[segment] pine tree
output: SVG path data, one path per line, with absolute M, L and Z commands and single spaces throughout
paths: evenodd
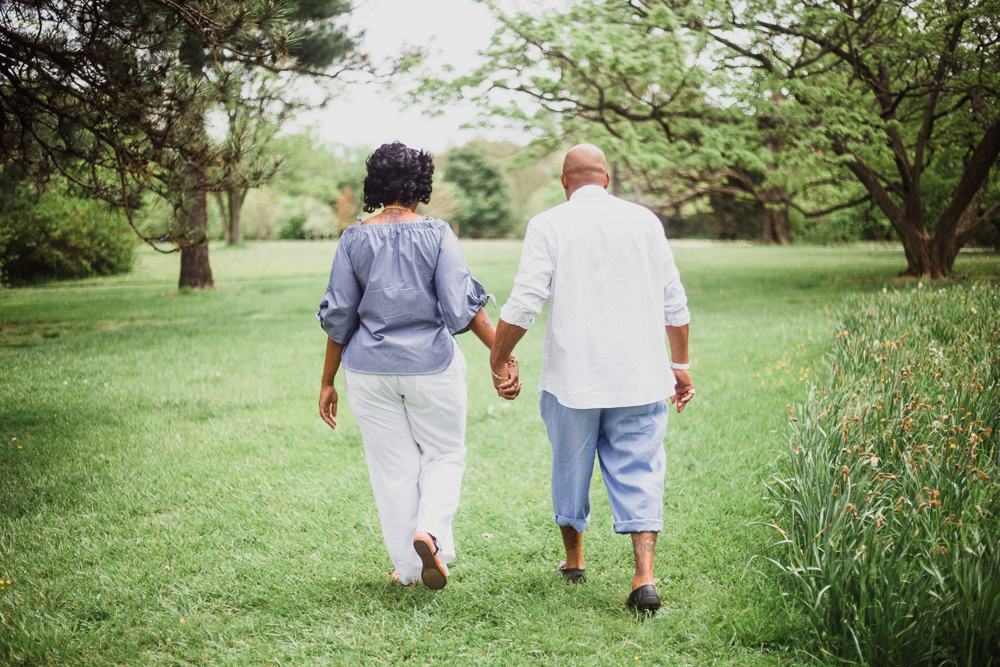
M 169 0 L 16 0 L 0 5 L 0 162 L 16 164 L 37 183 L 59 174 L 86 194 L 124 208 L 137 234 L 159 252 L 181 252 L 181 285 L 204 287 L 212 284 L 206 241 L 206 192 L 229 190 L 234 184 L 257 185 L 274 173 L 275 163 L 255 155 L 249 161 L 238 142 L 213 143 L 206 130 L 206 115 L 226 100 L 238 71 L 267 71 L 274 75 L 319 74 L 331 61 L 313 55 L 348 54 L 352 40 L 328 20 L 343 14 L 347 6 L 340 0 L 304 0 L 299 4 L 278 3 L 271 0 L 217 0 L 212 3 L 186 3 Z M 170 201 L 176 213 L 170 231 L 156 239 L 142 234 L 131 216 L 149 190 Z M 296 33 L 294 21 L 305 27 Z

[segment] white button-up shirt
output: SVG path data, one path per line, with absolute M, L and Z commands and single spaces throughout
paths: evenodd
M 552 393 L 563 406 L 580 409 L 620 407 L 652 403 L 673 395 L 675 383 L 664 339 L 664 326 L 681 326 L 690 322 L 686 295 L 660 220 L 649 209 L 612 196 L 601 186 L 589 185 L 577 189 L 568 201 L 534 217 L 528 224 L 514 287 L 499 316 L 507 323 L 523 328 L 530 327 L 548 299 L 549 305 L 539 389 Z

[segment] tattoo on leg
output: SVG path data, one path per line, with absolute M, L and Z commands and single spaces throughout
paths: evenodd
M 632 538 L 635 554 L 637 559 L 644 557 L 654 556 L 657 538 L 657 532 L 641 532 L 632 534 Z

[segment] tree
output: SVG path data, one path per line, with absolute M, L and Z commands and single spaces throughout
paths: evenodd
M 474 142 L 449 150 L 444 170 L 444 180 L 455 185 L 458 190 L 458 211 L 453 222 L 458 223 L 458 229 L 463 235 L 475 238 L 491 238 L 503 236 L 510 231 L 513 223 L 509 189 L 499 165 L 491 158 L 480 144 Z
M 990 175 L 1000 154 L 1000 3 L 968 0 L 837 0 L 833 2 L 790 2 L 786 0 L 767 0 L 719 6 L 691 26 L 720 44 L 762 90 L 787 89 L 799 130 L 792 135 L 796 150 L 819 152 L 828 163 L 853 175 L 890 222 L 904 244 L 909 275 L 941 278 L 950 273 L 958 250 L 1000 213 L 1000 200 L 983 209 L 988 197 L 997 200 L 996 188 L 990 193 Z M 663 15 L 660 0 L 634 0 L 632 6 L 645 18 Z
M 23 0 L 0 6 L 0 161 L 17 164 L 38 183 L 58 172 L 85 193 L 123 208 L 134 230 L 158 251 L 164 241 L 181 253 L 181 285 L 203 286 L 212 284 L 206 244 L 206 192 L 231 189 L 232 184 L 258 184 L 274 173 L 275 163 L 249 162 L 229 143 L 213 143 L 205 129 L 206 117 L 225 97 L 237 67 L 261 68 L 274 73 L 306 71 L 289 52 L 310 39 L 287 31 L 288 5 L 265 0 L 222 0 L 206 5 L 179 4 L 168 0 L 137 0 L 127 3 L 110 0 Z M 149 189 L 172 202 L 175 222 L 168 233 L 155 239 L 140 233 L 131 215 Z
M 725 85 L 723 74 L 707 60 L 708 44 L 688 39 L 684 31 L 652 28 L 625 3 L 582 2 L 563 12 L 501 16 L 503 27 L 496 33 L 484 67 L 454 81 L 429 80 L 420 92 L 436 94 L 441 100 L 478 93 L 491 123 L 499 116 L 532 128 L 544 143 L 590 140 L 604 147 L 620 173 L 614 180 L 627 195 L 666 215 L 691 201 L 721 195 L 749 203 L 765 221 L 765 240 L 788 242 L 788 201 L 807 196 L 817 183 L 784 179 L 780 113 L 777 101 L 756 115 L 740 104 L 723 104 L 705 92 Z M 510 103 L 509 91 L 530 99 L 530 104 Z M 495 97 L 488 94 L 497 90 L 506 94 Z
M 888 218 L 906 247 L 908 274 L 940 277 L 949 272 L 959 247 L 997 215 L 998 192 L 988 184 L 1000 147 L 997 100 L 1000 87 L 996 37 L 1000 23 L 995 2 L 899 1 L 836 2 L 619 0 L 611 2 L 582 2 L 559 14 L 504 16 L 483 68 L 454 82 L 429 82 L 424 91 L 512 91 L 531 98 L 536 110 L 486 97 L 488 112 L 531 126 L 548 140 L 594 136 L 647 185 L 646 192 L 632 191 L 661 211 L 706 194 L 724 193 L 756 200 L 765 211 L 765 231 L 780 236 L 786 206 L 815 218 L 871 200 Z M 934 182 L 933 192 L 921 183 Z
M 304 78 L 315 79 L 318 71 L 327 82 L 336 79 L 340 74 L 364 65 L 364 60 L 354 54 L 355 40 L 337 20 L 348 13 L 352 6 L 344 0 L 300 0 L 293 3 L 293 9 L 286 19 L 289 29 L 299 35 L 297 42 L 289 47 L 289 55 L 296 60 L 297 67 L 291 71 L 277 72 L 236 62 L 236 74 L 226 79 L 233 85 L 223 104 L 226 113 L 228 150 L 250 164 L 260 160 L 271 147 L 271 140 L 287 118 L 300 108 L 312 105 L 297 90 L 302 88 Z M 240 218 L 244 200 L 252 182 L 246 181 L 216 195 L 222 218 L 225 237 L 228 244 L 239 244 L 242 240 Z M 329 99 L 330 91 L 327 95 L 320 105 Z M 330 71 L 335 65 L 339 70 Z

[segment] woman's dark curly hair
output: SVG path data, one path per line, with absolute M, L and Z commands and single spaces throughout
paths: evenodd
M 367 174 L 364 182 L 363 205 L 364 212 L 372 212 L 381 207 L 392 204 L 397 201 L 407 205 L 417 201 L 425 203 L 429 203 L 432 190 L 433 160 L 429 153 L 409 148 L 397 141 L 380 147 L 366 160 Z

